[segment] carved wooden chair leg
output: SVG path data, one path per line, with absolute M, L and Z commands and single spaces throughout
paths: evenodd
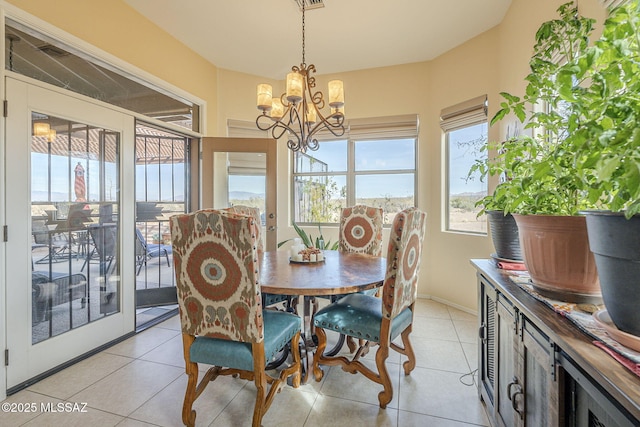
M 383 391 L 378 394 L 379 403 L 381 408 L 385 409 L 388 403 L 392 400 L 393 392 L 392 384 L 385 363 L 389 353 L 388 346 L 384 346 L 380 345 L 376 354 L 376 364 L 378 371 L 380 382 L 384 389 Z
M 260 427 L 262 418 L 267 408 L 265 407 L 267 403 L 267 382 L 264 371 L 260 372 L 255 372 L 255 383 L 257 390 L 256 401 L 253 414 L 252 427 Z
M 405 356 L 409 359 L 403 363 L 403 367 L 405 372 L 405 375 L 409 375 L 411 371 L 415 368 L 416 364 L 416 359 L 411 342 L 410 341 L 409 336 L 411 332 L 411 327 L 408 327 L 403 331 L 401 335 L 404 348 L 404 352 Z
M 192 406 L 197 396 L 196 393 L 196 389 L 198 377 L 198 363 L 190 362 L 188 356 L 189 349 L 194 340 L 194 336 L 183 335 L 184 348 L 186 369 L 186 373 L 188 377 L 188 381 L 185 393 L 182 412 L 182 419 L 185 426 L 192 427 L 195 425 L 196 411 L 192 410 Z
M 320 360 L 323 356 L 325 348 L 326 348 L 327 340 L 326 334 L 323 328 L 317 328 L 316 331 L 318 339 L 318 343 L 315 354 L 313 360 L 313 368 L 312 366 L 314 376 L 317 382 L 321 381 L 324 373 L 319 365 Z
M 362 345 L 362 343 L 356 344 L 354 338 L 350 336 L 347 336 L 346 338 L 346 342 L 349 349 L 350 353 L 354 353 L 358 348 L 358 347 Z

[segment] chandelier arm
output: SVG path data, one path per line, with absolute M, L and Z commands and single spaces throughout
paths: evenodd
M 256 124 L 259 130 L 270 132 L 275 139 L 279 139 L 287 130 L 292 131 L 292 129 L 280 120 L 275 119 L 270 117 L 266 115 L 260 115 L 256 120 Z M 260 119 L 266 118 L 263 122 L 268 119 L 273 123 L 260 123 Z M 276 136 L 276 130 L 280 130 L 281 128 L 281 132 Z
M 337 112 L 339 113 L 334 113 L 326 117 L 326 122 L 333 128 L 344 128 L 344 123 L 345 119 L 344 114 Z M 335 123 L 330 122 L 333 119 L 335 119 Z
M 310 98 L 311 102 L 315 107 L 316 105 L 316 109 L 317 109 L 319 113 L 321 109 L 325 107 L 325 102 L 323 93 L 319 91 L 318 91 L 313 94 L 310 94 Z
M 298 108 L 302 108 L 304 111 L 304 100 L 297 105 L 291 108 L 289 116 L 290 116 L 289 125 L 299 127 L 299 132 L 291 131 L 294 133 L 296 133 L 297 139 L 303 141 L 306 139 L 305 136 L 304 120 L 303 120 L 305 113 L 303 110 L 302 114 L 302 118 Z
M 315 138 L 310 138 L 306 144 L 308 149 L 314 151 L 318 150 L 319 146 L 319 143 L 317 139 Z
M 316 133 L 324 129 L 325 129 L 335 136 L 340 137 L 345 134 L 345 130 L 343 126 L 337 126 L 325 120 L 317 122 L 309 132 L 307 139 L 311 139 Z
M 258 116 L 256 119 L 256 125 L 260 130 L 265 131 L 269 131 L 273 128 L 278 125 L 278 122 L 274 119 L 264 113 L 263 114 Z M 260 121 L 265 122 L 266 118 L 274 123 L 270 123 L 268 122 L 264 124 Z

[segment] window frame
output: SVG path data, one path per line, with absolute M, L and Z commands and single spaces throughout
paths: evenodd
M 450 141 L 450 134 L 455 131 L 483 124 L 487 124 L 487 137 L 488 135 L 488 120 L 480 120 L 474 123 L 470 123 L 466 125 L 447 130 L 445 133 L 445 167 L 444 180 L 445 184 L 444 191 L 444 201 L 443 205 L 444 211 L 443 219 L 445 232 L 477 235 L 482 236 L 486 236 L 489 231 L 478 231 L 458 229 L 451 228 L 450 207 L 451 198 L 450 189 Z M 489 194 L 489 190 L 488 183 L 485 183 L 487 190 L 487 194 Z M 486 218 L 486 214 L 481 215 Z
M 440 125 L 444 134 L 443 142 L 444 162 L 441 176 L 443 181 L 442 194 L 442 217 L 441 226 L 443 232 L 481 236 L 488 236 L 488 230 L 484 231 L 462 230 L 452 229 L 450 223 L 450 159 L 450 134 L 455 131 L 486 123 L 487 139 L 489 132 L 488 107 L 488 99 L 487 95 L 482 95 L 443 109 L 440 116 Z M 489 194 L 489 187 L 487 181 L 487 194 Z
M 339 138 L 327 138 L 319 140 L 320 144 L 324 142 L 337 141 L 346 141 L 347 147 L 347 171 L 307 172 L 296 172 L 296 153 L 292 151 L 290 154 L 291 164 L 291 187 L 290 196 L 292 201 L 291 206 L 291 216 L 296 224 L 303 226 L 323 225 L 326 226 L 338 226 L 339 222 L 308 222 L 296 221 L 296 178 L 302 176 L 322 176 L 324 177 L 341 176 L 345 178 L 346 192 L 345 206 L 352 206 L 356 204 L 356 176 L 379 175 L 386 175 L 413 174 L 413 193 L 414 206 L 418 206 L 419 193 L 418 188 L 419 184 L 418 175 L 418 154 L 419 140 L 416 129 L 416 136 L 395 136 L 387 135 L 383 137 L 369 136 L 364 135 L 357 137 L 348 136 Z M 414 169 L 395 169 L 373 170 L 356 171 L 356 164 L 355 151 L 357 142 L 374 141 L 393 141 L 395 140 L 413 140 L 414 164 Z M 390 227 L 392 220 L 385 222 L 383 226 L 387 228 Z

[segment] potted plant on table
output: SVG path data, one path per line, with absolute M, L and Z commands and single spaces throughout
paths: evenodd
M 571 114 L 577 118 L 567 142 L 573 151 L 576 167 L 582 172 L 580 176 L 588 190 L 588 200 L 601 210 L 585 212 L 590 246 L 594 253 L 606 308 L 617 329 L 640 337 L 640 39 L 640 1 L 634 0 L 613 10 L 604 24 L 602 36 L 593 46 L 586 49 L 568 75 L 559 85 L 568 100 L 577 99 L 577 103 L 571 106 Z
M 313 235 L 308 233 L 294 222 L 292 222 L 292 226 L 301 240 L 305 247 L 310 248 L 317 248 L 323 250 L 337 250 L 339 245 L 338 241 L 332 243 L 331 240 L 325 241 L 320 225 L 318 223 L 318 236 L 314 239 Z M 288 242 L 294 240 L 291 238 L 277 243 L 277 247 L 279 248 Z
M 530 135 L 508 140 L 506 146 L 500 147 L 508 161 L 503 164 L 508 179 L 498 185 L 493 193 L 503 200 L 505 212 L 513 213 L 518 225 L 521 249 L 525 263 L 537 291 L 547 296 L 572 302 L 600 302 L 600 288 L 594 260 L 588 245 L 585 219 L 580 212 L 593 206 L 588 196 L 589 190 L 588 180 L 583 179 L 586 165 L 576 162 L 571 134 L 577 125 L 574 110 L 584 109 L 583 100 L 568 97 L 565 86 L 572 78 L 572 73 L 588 48 L 594 20 L 579 16 L 574 3 L 567 3 L 558 8 L 559 18 L 543 23 L 536 33 L 536 42 L 530 64 L 531 72 L 526 78 L 527 84 L 524 97 L 520 97 L 507 93 L 501 94 L 504 99 L 492 120 L 491 126 L 513 114 L 529 129 Z M 526 107 L 530 105 L 539 109 L 528 113 Z

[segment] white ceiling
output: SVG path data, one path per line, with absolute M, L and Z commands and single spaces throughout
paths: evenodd
M 430 60 L 500 23 L 513 0 L 324 0 L 325 7 L 306 11 L 306 64 L 315 64 L 318 75 Z M 302 15 L 294 0 L 125 0 L 128 4 L 157 25 L 218 67 L 276 79 L 283 79 L 292 66 L 301 64 L 302 55 Z

